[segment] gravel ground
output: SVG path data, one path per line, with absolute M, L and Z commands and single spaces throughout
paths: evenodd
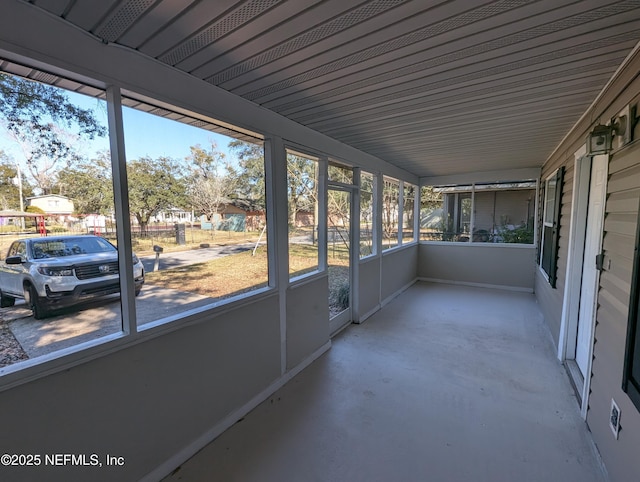
M 0 367 L 11 365 L 22 360 L 28 359 L 28 357 L 17 340 L 16 340 L 8 326 L 7 322 L 4 321 L 0 321 Z

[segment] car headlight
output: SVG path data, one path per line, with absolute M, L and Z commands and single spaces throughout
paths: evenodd
M 47 276 L 73 276 L 74 273 L 72 268 L 68 267 L 38 267 L 37 270 L 40 274 Z

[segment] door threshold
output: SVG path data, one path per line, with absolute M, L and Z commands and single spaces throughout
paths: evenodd
M 582 373 L 575 360 L 571 359 L 567 359 L 564 364 L 579 405 L 581 408 L 582 404 L 582 395 L 584 384 L 584 377 Z

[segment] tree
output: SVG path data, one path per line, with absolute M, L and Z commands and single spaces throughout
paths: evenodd
M 404 223 L 409 230 L 413 231 L 414 221 L 414 202 L 416 194 L 416 187 L 412 185 L 404 184 L 403 213 L 403 233 L 405 228 Z
M 21 148 L 28 171 L 42 193 L 49 193 L 55 181 L 57 172 L 62 165 L 69 165 L 79 161 L 80 157 L 74 147 L 80 139 L 92 139 L 96 136 L 105 136 L 106 128 L 98 122 L 92 110 L 78 107 L 70 101 L 64 90 L 51 86 L 12 75 L 0 73 L 0 125 L 5 131 Z
M 2 151 L 0 151 L 0 209 L 7 210 L 20 210 L 20 189 L 18 183 L 18 170 L 13 160 Z M 29 196 L 33 195 L 32 187 L 22 177 L 22 187 L 23 199 Z
M 191 162 L 192 170 L 188 187 L 188 196 L 195 210 L 205 215 L 209 221 L 213 221 L 213 229 L 216 230 L 216 215 L 220 213 L 226 205 L 230 204 L 239 184 L 239 176 L 236 170 L 225 159 L 225 154 L 217 150 L 217 145 L 212 142 L 209 150 L 204 149 L 199 145 L 191 146 L 191 154 L 187 159 Z
M 399 221 L 398 216 L 399 207 L 398 203 L 399 199 L 399 185 L 397 181 L 384 179 L 383 184 L 382 217 L 383 237 L 388 240 L 388 246 L 393 246 L 392 241 L 397 240 L 398 226 Z
M 421 210 L 424 209 L 431 211 L 435 209 L 441 208 L 443 200 L 441 192 L 435 192 L 433 186 L 423 186 L 420 191 L 420 206 Z
M 187 206 L 186 185 L 181 166 L 176 160 L 166 157 L 161 157 L 155 160 L 148 157 L 143 157 L 128 163 L 127 167 L 129 191 L 129 205 L 131 214 L 137 219 L 142 234 L 146 234 L 150 218 L 164 209 Z
M 287 182 L 289 206 L 290 225 L 295 227 L 297 214 L 301 211 L 310 211 L 314 212 L 317 201 L 317 163 L 309 159 L 289 153 L 287 157 Z M 261 144 L 252 144 L 237 140 L 230 143 L 229 148 L 238 156 L 240 169 L 238 189 L 238 195 L 250 200 L 263 209 L 265 205 L 264 182 L 264 153 Z
M 301 211 L 314 211 L 317 204 L 317 162 L 292 154 L 288 154 L 287 159 L 288 193 L 289 205 L 290 225 L 295 227 L 296 221 L 297 213 Z
M 114 201 L 112 183 L 110 154 L 107 150 L 100 153 L 97 158 L 90 161 L 80 163 L 76 166 L 61 171 L 58 175 L 58 187 L 59 192 L 73 199 L 76 212 L 80 214 L 97 214 L 108 215 L 114 212 Z
M 234 140 L 227 145 L 231 151 L 235 154 L 239 161 L 237 195 L 246 200 L 257 209 L 262 211 L 266 210 L 265 183 L 264 150 L 262 144 L 258 144 L 250 143 L 238 140 Z

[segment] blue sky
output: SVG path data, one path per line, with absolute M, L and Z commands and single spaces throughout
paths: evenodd
M 174 121 L 126 107 L 123 110 L 123 119 L 125 130 L 125 142 L 127 159 L 134 159 L 145 156 L 153 158 L 164 156 L 183 159 L 190 154 L 189 147 L 199 144 L 204 148 L 209 148 L 212 142 L 216 143 L 217 149 L 227 155 L 227 159 L 231 162 L 227 147 L 232 138 Z
M 216 143 L 218 151 L 225 153 L 228 161 L 234 163 L 234 156 L 229 153 L 228 145 L 233 139 L 225 136 L 130 108 L 123 107 L 123 119 L 125 130 L 125 146 L 127 159 L 131 160 L 146 156 L 153 158 L 164 156 L 184 160 L 190 153 L 190 147 L 199 144 L 204 148 L 209 148 L 212 142 Z M 93 110 L 96 117 L 103 126 L 108 124 L 107 117 L 106 102 L 95 98 L 71 92 L 65 92 L 73 104 L 80 107 Z M 107 136 L 90 140 L 83 140 L 77 144 L 77 148 L 84 157 L 90 158 L 95 156 L 97 152 L 109 149 L 109 141 Z M 17 162 L 21 162 L 24 156 L 20 147 L 15 141 L 5 135 L 0 131 L 0 149 L 14 158 Z

